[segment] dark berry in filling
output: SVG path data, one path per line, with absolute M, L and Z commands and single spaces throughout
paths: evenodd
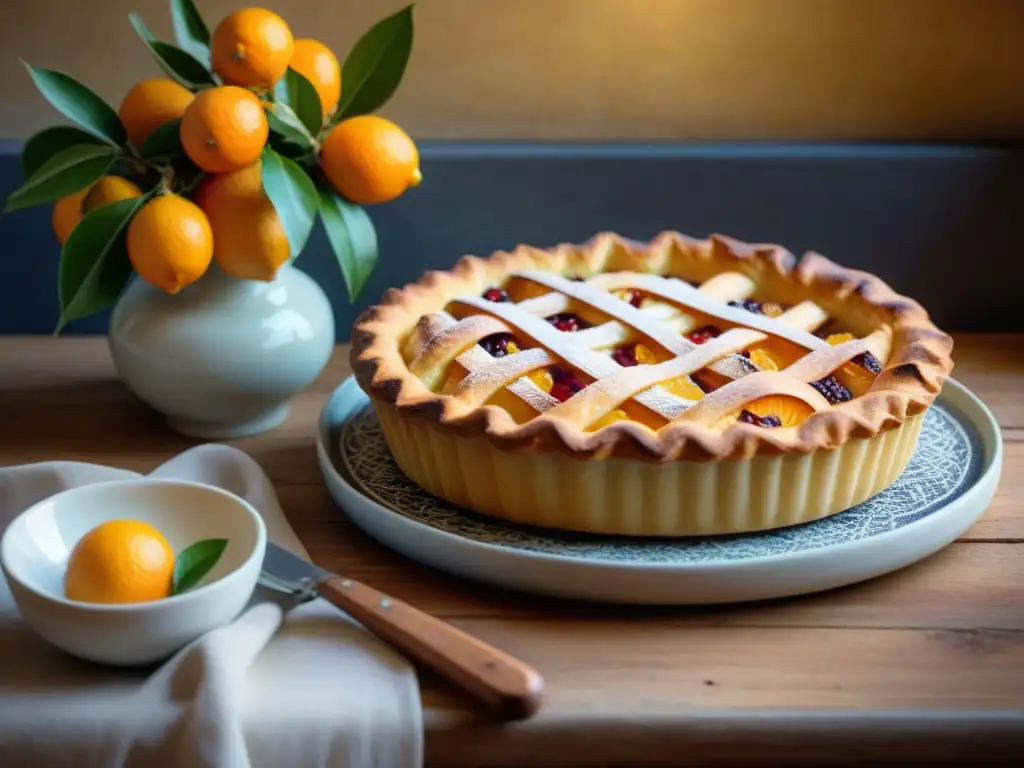
M 562 402 L 566 401 L 576 393 L 583 389 L 583 384 L 573 376 L 569 376 L 557 382 L 551 388 L 550 395 Z
M 485 300 L 497 303 L 508 302 L 510 299 L 509 294 L 503 288 L 492 287 L 484 292 L 483 297 Z
M 781 421 L 777 416 L 773 415 L 759 416 L 744 408 L 737 419 L 742 422 L 765 428 L 773 428 L 781 426 Z
M 509 333 L 497 333 L 486 337 L 479 342 L 480 346 L 484 348 L 492 357 L 498 358 L 503 357 L 509 354 L 508 347 L 509 343 L 513 343 L 518 347 L 518 343 L 513 335 Z
M 611 357 L 621 366 L 626 367 L 630 367 L 638 365 L 635 345 L 631 344 L 616 348 Z
M 761 305 L 759 302 L 749 299 L 745 299 L 741 301 L 733 301 L 729 302 L 729 306 L 737 307 L 755 314 L 763 314 Z
M 861 366 L 868 370 L 875 375 L 880 374 L 882 369 L 880 362 L 874 355 L 869 352 L 865 352 L 852 359 L 852 362 Z
M 686 337 L 696 344 L 703 344 L 712 339 L 720 335 L 721 331 L 717 327 L 711 326 L 704 326 L 693 331 Z
M 827 401 L 833 405 L 851 400 L 852 396 L 848 389 L 841 385 L 834 376 L 830 375 L 821 379 L 811 382 L 811 386 L 815 388 Z
M 635 290 L 631 290 L 624 293 L 621 298 L 634 307 L 640 308 L 643 302 L 644 297 L 641 292 Z
M 582 276 L 578 275 L 570 278 L 571 281 L 579 282 L 583 282 L 586 278 Z
M 559 313 L 547 317 L 546 320 L 552 324 L 557 330 L 565 332 L 573 332 L 581 329 L 590 327 L 590 324 L 574 313 Z

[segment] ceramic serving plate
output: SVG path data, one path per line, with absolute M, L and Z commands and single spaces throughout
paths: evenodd
M 428 494 L 405 477 L 390 454 L 369 401 L 351 377 L 334 392 L 320 415 L 318 442 L 319 461 L 330 494 L 356 525 L 385 545 L 428 566 L 495 586 L 558 597 L 620 603 L 657 604 L 712 604 L 767 599 L 821 591 L 877 577 L 925 558 L 953 541 L 981 516 L 993 497 L 1002 466 L 1002 442 L 997 423 L 986 406 L 958 382 L 950 379 L 936 403 L 927 413 L 918 449 L 905 471 L 893 485 L 867 502 L 823 520 L 762 533 L 672 539 L 595 536 L 531 528 L 481 516 Z

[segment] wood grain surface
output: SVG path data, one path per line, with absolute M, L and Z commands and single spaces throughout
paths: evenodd
M 331 391 L 348 375 L 347 349 L 340 346 L 320 381 L 297 398 L 287 422 L 271 433 L 230 442 L 254 457 L 271 477 L 293 527 L 319 566 L 339 571 L 431 613 L 535 666 L 546 680 L 546 705 L 532 720 L 499 724 L 446 682 L 421 673 L 429 766 L 680 765 L 862 765 L 878 761 L 960 765 L 984 756 L 987 763 L 1019 764 L 1024 757 L 1024 396 L 1024 336 L 1016 335 L 957 335 L 954 376 L 987 402 L 1002 427 L 1006 449 L 1001 484 L 988 511 L 960 540 L 922 562 L 882 578 L 822 594 L 734 607 L 670 608 L 608 607 L 526 596 L 466 582 L 409 561 L 368 539 L 335 507 L 321 481 L 314 446 L 316 417 Z M 62 459 L 108 464 L 145 472 L 195 443 L 172 432 L 117 381 L 102 338 L 0 337 L 0 465 Z

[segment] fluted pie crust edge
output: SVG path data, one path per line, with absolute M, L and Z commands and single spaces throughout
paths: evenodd
M 673 537 L 749 533 L 814 521 L 848 509 L 883 491 L 900 476 L 913 454 L 923 425 L 924 414 L 911 417 L 900 425 L 869 438 L 854 438 L 842 447 L 827 451 L 757 456 L 748 461 L 650 463 L 616 459 L 599 462 L 575 460 L 564 455 L 503 451 L 484 437 L 455 437 L 433 423 L 401 417 L 392 404 L 372 401 L 387 442 L 399 467 L 413 482 L 430 493 L 478 513 L 520 524 L 594 534 Z
M 663 232 L 646 244 L 630 241 L 611 233 L 601 233 L 583 245 L 563 244 L 547 250 L 524 246 L 487 257 L 463 256 L 451 271 L 429 271 L 416 283 L 388 291 L 379 303 L 365 310 L 354 324 L 350 362 L 359 385 L 372 400 L 384 423 L 390 415 L 429 426 L 432 437 L 478 438 L 501 452 L 558 455 L 587 460 L 629 459 L 656 464 L 680 460 L 701 462 L 746 459 L 837 449 L 854 440 L 866 445 L 870 439 L 901 428 L 932 405 L 952 369 L 952 337 L 938 329 L 920 304 L 895 292 L 877 276 L 840 266 L 813 251 L 799 260 L 781 245 L 751 244 L 718 234 L 701 241 L 675 232 Z M 476 295 L 514 272 L 528 269 L 587 275 L 622 270 L 660 274 L 684 274 L 704 280 L 724 271 L 742 272 L 769 294 L 794 300 L 810 299 L 862 335 L 885 323 L 892 327 L 892 351 L 882 370 L 864 395 L 812 414 L 796 428 L 765 429 L 738 421 L 722 430 L 696 422 L 673 422 L 656 431 L 635 421 L 620 421 L 590 432 L 546 413 L 520 425 L 503 409 L 493 404 L 471 409 L 452 396 L 433 393 L 407 366 L 400 351 L 405 338 L 416 329 L 419 319 L 460 296 Z M 401 431 L 384 426 L 389 442 Z

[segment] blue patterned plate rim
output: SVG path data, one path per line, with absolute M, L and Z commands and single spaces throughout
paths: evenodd
M 989 475 L 999 471 L 1002 448 L 1000 430 L 988 407 L 952 378 L 927 415 L 919 446 L 906 471 L 890 488 L 861 505 L 826 519 L 766 532 L 671 539 L 600 536 L 533 528 L 489 518 L 456 506 L 423 491 L 402 474 L 388 452 L 368 399 L 351 376 L 336 389 L 321 413 L 319 441 L 331 467 L 343 483 L 373 507 L 439 534 L 483 547 L 542 558 L 632 568 L 730 567 L 790 558 L 796 555 L 841 552 L 897 532 L 905 534 L 971 501 Z M 358 431 L 360 461 L 353 470 L 341 448 Z M 407 508 L 410 497 L 419 509 L 395 509 L 395 486 Z M 370 465 L 376 460 L 370 486 L 357 473 Z

